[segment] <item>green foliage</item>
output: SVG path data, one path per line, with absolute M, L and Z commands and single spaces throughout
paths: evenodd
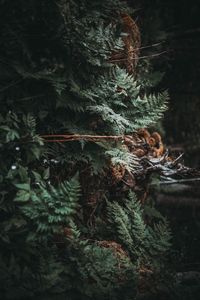
M 56 189 L 51 185 L 46 185 L 38 182 L 39 188 L 29 194 L 29 198 L 27 197 L 26 201 L 26 205 L 24 205 L 20 208 L 24 216 L 30 220 L 35 228 L 36 233 L 43 235 L 46 239 L 49 234 L 61 233 L 62 227 L 68 224 L 71 216 L 76 213 L 77 207 L 77 203 L 79 199 L 80 193 L 80 186 L 78 181 L 74 177 L 68 182 L 62 182 Z M 17 193 L 17 198 L 14 199 L 14 201 L 18 202 L 25 201 L 20 199 L 18 193 L 24 191 L 20 185 L 21 190 Z
M 117 237 L 122 244 L 127 248 L 130 254 L 133 259 L 138 261 L 139 264 L 143 265 L 150 265 L 153 267 L 161 267 L 162 260 L 164 262 L 165 253 L 170 249 L 171 243 L 170 244 L 171 237 L 171 233 L 168 224 L 165 220 L 161 220 L 157 223 L 153 223 L 148 225 L 145 221 L 145 217 L 144 210 L 138 200 L 135 194 L 131 192 L 128 198 L 124 200 L 122 205 L 117 202 L 112 202 L 108 204 L 108 209 L 109 219 L 112 225 L 117 231 L 118 235 Z
M 1 105 L 0 124 L 0 270 L 0 298 L 5 299 L 51 299 L 64 294 L 65 299 L 134 299 L 137 287 L 138 265 L 140 261 L 153 263 L 155 255 L 161 255 L 168 249 L 168 231 L 165 225 L 158 224 L 151 228 L 145 223 L 142 207 L 138 204 L 133 195 L 122 204 L 118 202 L 113 202 L 113 196 L 106 174 L 110 165 L 123 165 L 129 173 L 140 168 L 140 162 L 136 157 L 125 150 L 120 142 L 107 143 L 76 141 L 61 144 L 55 143 L 50 145 L 41 139 L 40 135 L 65 134 L 122 135 L 153 124 L 160 119 L 166 107 L 167 93 L 153 94 L 149 92 L 149 83 L 145 85 L 135 76 L 127 74 L 126 70 L 109 62 L 113 52 L 122 51 L 124 33 L 119 12 L 127 12 L 128 8 L 123 2 L 114 0 L 82 0 L 21 1 L 0 1 L 1 14 L 0 23 L 1 40 L 0 45 L 0 101 Z M 98 234 L 98 225 L 88 226 L 94 216 L 95 221 L 99 217 L 100 228 L 104 227 L 104 233 Z M 93 193 L 99 195 L 94 207 L 90 208 L 88 199 Z M 105 198 L 109 198 L 109 215 L 113 225 L 108 227 Z
M 55 255 L 51 254 L 46 246 L 44 251 L 41 244 L 40 250 L 39 252 L 37 247 L 33 244 L 32 248 L 30 261 L 27 260 L 24 265 L 19 261 L 19 257 L 12 256 L 8 262 L 1 257 L 0 262 L 0 278 L 1 282 L 0 295 L 5 299 L 30 299 L 35 298 L 35 294 L 45 294 L 53 291 L 52 295 L 58 290 L 60 293 L 58 286 L 60 286 L 61 280 L 61 276 L 63 276 L 63 271 L 64 267 L 59 262 L 55 260 Z M 23 254 L 29 254 L 27 247 L 23 247 Z M 34 261 L 35 267 L 31 266 Z M 51 251 L 54 250 L 50 247 Z
M 114 165 L 118 165 L 118 164 L 123 166 L 130 172 L 135 170 L 133 169 L 139 169 L 139 160 L 136 156 L 129 152 L 119 148 L 114 148 L 111 150 L 107 150 L 106 153 L 111 159 L 112 164 Z
M 100 77 L 97 81 L 94 87 L 95 89 L 89 92 L 94 104 L 95 102 L 99 105 L 93 105 L 88 107 L 89 112 L 91 112 L 101 116 L 103 120 L 111 124 L 116 133 L 121 134 L 125 132 L 132 132 L 142 127 L 147 127 L 155 123 L 162 117 L 162 113 L 166 110 L 166 105 L 168 97 L 166 92 L 157 95 L 142 95 L 140 86 L 133 76 L 127 74 L 126 70 L 116 67 L 112 67 L 112 72 L 110 72 L 103 77 Z
M 77 228 L 73 223 L 71 223 L 72 235 L 70 238 L 72 245 L 73 252 L 70 256 L 74 264 L 74 270 L 77 274 L 76 280 L 80 279 L 80 284 L 78 288 L 83 297 L 89 297 L 97 299 L 102 299 L 103 296 L 106 299 L 117 299 L 126 289 L 126 298 L 130 295 L 133 296 L 135 292 L 136 282 L 136 276 L 135 267 L 128 256 L 119 256 L 115 251 L 115 249 L 103 247 L 98 241 L 92 242 L 86 240 L 82 240 L 80 233 Z

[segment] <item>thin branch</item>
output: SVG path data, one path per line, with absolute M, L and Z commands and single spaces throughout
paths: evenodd
M 130 51 L 128 51 L 129 53 L 134 52 L 138 50 L 146 49 L 156 47 L 166 42 L 164 41 L 163 41 L 149 45 L 140 47 L 134 48 Z
M 151 184 L 151 186 L 158 185 L 158 184 L 161 185 L 169 185 L 183 183 L 195 182 L 200 181 L 200 178 L 192 178 L 188 179 L 181 179 L 177 180 L 163 181 L 160 182 L 155 184 Z
M 175 166 L 180 160 L 184 155 L 184 153 L 181 153 L 173 162 L 173 166 Z
M 128 58 L 120 59 L 109 60 L 110 63 L 117 62 L 132 60 L 137 60 L 149 58 L 152 58 L 160 56 L 165 53 L 170 52 L 168 51 L 165 51 L 155 54 L 144 56 L 139 57 L 135 58 L 130 58 L 132 59 Z
M 94 141 L 109 140 L 120 141 L 124 140 L 125 136 L 124 135 L 114 136 L 107 136 L 89 135 L 72 134 L 66 135 L 58 135 L 55 134 L 51 135 L 41 135 L 40 137 L 44 139 L 44 142 L 64 142 L 81 140 L 90 141 Z
M 7 89 L 16 85 L 22 81 L 24 80 L 22 79 L 18 80 L 17 80 L 5 86 L 0 89 L 0 92 L 3 92 Z

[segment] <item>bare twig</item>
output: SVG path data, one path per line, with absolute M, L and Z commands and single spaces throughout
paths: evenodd
M 137 60 L 143 59 L 150 58 L 148 59 L 160 56 L 165 53 L 169 52 L 170 51 L 165 51 L 167 50 L 163 51 L 162 52 L 150 55 L 143 56 L 131 58 L 127 58 L 119 59 L 109 60 L 110 64 L 111 63 L 124 61 Z
M 200 181 L 200 178 L 190 178 L 188 179 L 180 179 L 176 180 L 164 181 L 159 182 L 159 185 L 169 185 L 183 183 L 195 182 Z M 157 186 L 157 183 L 156 184 Z
M 55 134 L 51 135 L 41 135 L 40 137 L 44 139 L 44 142 L 64 142 L 81 140 L 90 141 L 97 141 L 108 140 L 119 141 L 123 141 L 125 137 L 124 135 L 115 136 L 111 136 L 85 135 L 76 134 L 62 135 L 58 135 Z
M 166 42 L 164 41 L 163 41 L 149 45 L 135 48 L 132 48 L 132 50 L 127 52 L 130 52 L 128 53 L 134 52 L 138 50 L 141 50 L 151 48 L 156 47 Z

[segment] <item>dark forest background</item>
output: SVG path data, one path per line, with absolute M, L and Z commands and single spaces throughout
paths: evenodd
M 195 168 L 200 168 L 200 1 L 174 0 L 163 1 L 156 0 L 148 1 L 138 1 L 138 10 L 139 16 L 138 21 L 141 25 L 143 37 L 142 37 L 144 45 L 152 45 L 161 43 L 149 49 L 143 49 L 143 55 L 153 55 L 161 52 L 161 56 L 152 57 L 153 66 L 155 70 L 163 71 L 164 75 L 159 87 L 168 89 L 170 97 L 169 108 L 165 116 L 163 123 L 163 127 L 165 134 L 165 140 L 168 147 L 178 155 L 184 152 L 184 158 L 185 164 Z M 190 184 L 176 185 L 170 187 L 166 190 L 161 192 L 169 203 L 176 202 L 176 205 L 170 205 L 162 209 L 172 221 L 172 227 L 175 234 L 174 238 L 176 265 L 177 271 L 200 271 L 200 235 L 199 202 L 200 197 L 199 180 Z M 184 299 L 192 299 L 199 296 L 200 292 L 198 287 L 199 283 L 196 276 L 197 282 L 188 280 L 182 292 Z M 157 195 L 158 199 L 163 196 Z
M 155 69 L 162 70 L 165 72 L 161 85 L 169 90 L 170 98 L 169 110 L 165 116 L 164 122 L 164 126 L 166 133 L 166 141 L 177 151 L 184 151 L 186 161 L 192 166 L 198 167 L 200 163 L 199 160 L 199 146 L 200 140 L 199 136 L 200 122 L 200 87 L 199 83 L 200 71 L 200 5 L 199 1 L 188 1 L 171 0 L 167 1 L 138 1 L 138 11 L 140 16 L 139 20 L 143 29 L 143 44 L 148 45 L 162 43 L 156 47 L 152 47 L 150 52 L 145 52 L 146 55 L 161 53 L 160 57 L 152 58 Z M 167 52 L 162 54 L 163 50 Z

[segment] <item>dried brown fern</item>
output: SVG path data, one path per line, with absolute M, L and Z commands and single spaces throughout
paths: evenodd
M 124 45 L 124 49 L 116 52 L 113 52 L 110 62 L 115 63 L 122 67 L 126 69 L 129 74 L 134 74 L 137 64 L 141 42 L 140 33 L 139 29 L 136 23 L 128 14 L 122 13 L 121 12 L 122 25 L 122 29 L 125 34 L 126 34 L 123 38 Z

